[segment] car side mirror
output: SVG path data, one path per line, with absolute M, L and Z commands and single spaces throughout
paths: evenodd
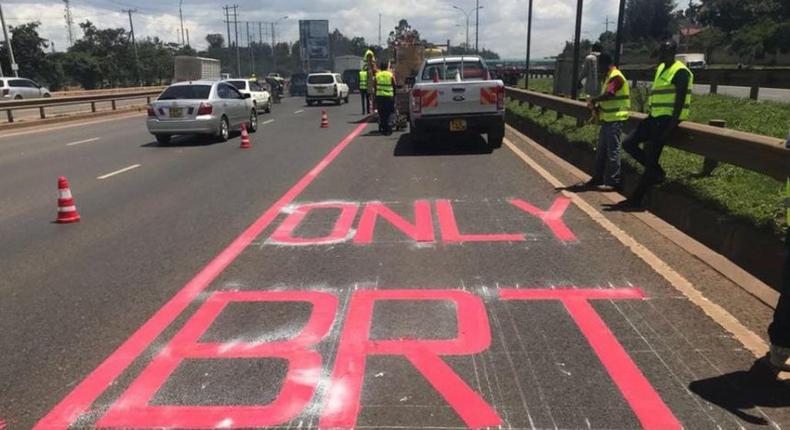
M 243 96 L 244 99 L 247 99 L 251 98 L 251 94 L 247 93 L 244 93 Z

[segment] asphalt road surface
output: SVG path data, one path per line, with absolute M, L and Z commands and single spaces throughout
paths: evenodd
M 631 244 L 628 233 L 640 228 L 630 214 L 605 214 L 554 188 L 538 154 L 512 135 L 504 148 L 492 150 L 482 138 L 438 137 L 426 145 L 412 145 L 405 132 L 383 137 L 357 113 L 358 104 L 308 109 L 300 99 L 287 99 L 262 119 L 251 150 L 239 150 L 239 138 L 221 144 L 205 139 L 177 139 L 168 146 L 157 146 L 138 115 L 0 138 L 0 429 L 133 428 L 340 428 L 445 429 L 475 427 L 515 428 L 676 429 L 782 428 L 790 426 L 790 388 L 766 375 L 752 353 L 719 323 L 720 314 L 699 307 L 676 288 L 678 272 L 708 295 L 728 289 L 718 275 L 675 247 L 641 232 Z M 72 225 L 54 225 L 56 180 L 62 174 L 68 177 L 82 221 Z M 756 332 L 767 317 L 766 309 L 737 311 L 757 319 L 745 324 Z M 321 108 L 328 112 L 331 128 L 319 129 Z M 647 248 L 666 260 L 645 257 Z

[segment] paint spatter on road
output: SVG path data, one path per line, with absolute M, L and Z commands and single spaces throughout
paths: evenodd
M 5 430 L 7 428 L 7 424 L 5 420 L 1 419 L 0 420 L 0 430 Z

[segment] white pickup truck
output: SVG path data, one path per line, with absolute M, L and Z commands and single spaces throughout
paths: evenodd
M 409 95 L 410 117 L 410 138 L 416 142 L 423 142 L 426 134 L 435 132 L 450 133 L 468 133 L 487 134 L 488 143 L 494 147 L 501 147 L 505 135 L 504 107 L 504 83 L 500 80 L 492 80 L 484 60 L 478 56 L 457 56 L 426 59 L 415 79 L 415 84 Z

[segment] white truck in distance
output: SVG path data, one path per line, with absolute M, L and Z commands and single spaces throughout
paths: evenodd
M 186 56 L 176 56 L 174 60 L 174 83 L 178 82 L 204 80 L 221 80 L 221 68 L 219 59 Z
M 415 84 L 409 94 L 410 118 L 410 138 L 417 143 L 424 142 L 427 133 L 465 133 L 486 134 L 489 144 L 496 148 L 501 146 L 504 138 L 505 128 L 504 83 L 500 80 L 492 80 L 484 60 L 478 56 L 455 56 L 426 59 L 415 79 Z

